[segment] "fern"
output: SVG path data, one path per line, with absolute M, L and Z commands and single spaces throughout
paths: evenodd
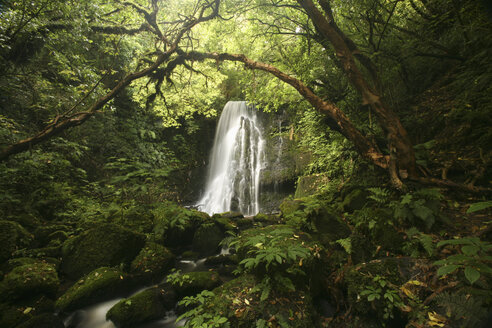
M 376 187 L 366 189 L 372 193 L 367 197 L 375 201 L 379 204 L 384 204 L 388 203 L 390 199 L 391 193 L 389 190 L 382 188 Z
M 442 312 L 446 313 L 447 317 L 455 322 L 457 326 L 464 327 L 480 327 L 481 320 L 487 315 L 487 311 L 483 306 L 482 302 L 472 296 L 462 292 L 454 293 L 446 292 L 439 294 L 435 297 L 435 301 L 439 307 L 443 310 Z

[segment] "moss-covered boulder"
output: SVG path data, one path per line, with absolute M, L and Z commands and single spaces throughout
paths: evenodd
M 170 250 L 161 245 L 149 241 L 145 246 L 131 263 L 131 273 L 138 275 L 142 281 L 154 281 L 152 282 L 161 281 L 164 276 L 175 264 L 175 256 Z
M 314 194 L 318 192 L 320 186 L 326 186 L 329 182 L 329 178 L 324 174 L 314 174 L 312 175 L 299 177 L 297 183 L 297 187 L 295 193 L 295 198 L 307 197 Z
M 299 199 L 285 199 L 280 208 L 284 219 L 287 223 L 304 231 L 314 234 L 322 243 L 325 246 L 340 239 L 347 238 L 350 234 L 350 229 L 346 223 L 342 220 L 342 215 L 330 206 L 330 204 L 324 200 L 313 197 L 308 197 Z
M 0 282 L 0 300 L 13 300 L 38 294 L 45 294 L 49 296 L 54 296 L 58 289 L 60 282 L 54 265 L 46 262 L 36 261 L 36 262 L 15 267 L 13 270 L 6 274 L 2 282 Z
M 0 327 L 5 328 L 13 328 L 26 321 L 33 316 L 28 313 L 25 313 L 26 309 L 27 308 L 15 306 L 5 303 L 0 303 Z
M 65 327 L 62 320 L 57 316 L 51 313 L 46 313 L 44 314 L 38 315 L 31 318 L 27 321 L 17 326 L 17 328 L 63 328 Z
M 165 315 L 166 311 L 173 309 L 176 301 L 176 296 L 174 292 L 157 287 L 152 287 L 136 294 L 128 298 L 122 300 L 112 307 L 106 314 L 106 318 L 110 320 L 118 327 L 134 327 L 139 324 L 149 321 L 161 318 Z
M 154 218 L 154 227 L 152 231 L 152 237 L 154 241 L 172 249 L 182 249 L 192 244 L 194 235 L 197 228 L 203 223 L 210 220 L 210 216 L 206 213 L 181 207 L 171 202 L 163 202 L 153 210 Z
M 61 271 L 66 274 L 72 279 L 76 279 L 99 267 L 108 266 L 116 266 L 122 263 L 129 264 L 141 250 L 145 243 L 145 237 L 144 235 L 113 224 L 100 224 L 76 237 L 70 238 L 63 244 L 62 253 L 63 257 L 61 267 Z
M 4 220 L 0 220 L 0 263 L 2 263 L 10 258 L 15 250 L 26 247 L 32 242 L 33 236 L 25 229 L 21 225 L 16 222 Z
M 61 311 L 69 311 L 97 302 L 103 301 L 126 293 L 134 287 L 134 283 L 128 275 L 114 268 L 102 267 L 89 273 L 79 280 L 62 295 L 58 299 L 55 304 L 56 308 Z
M 200 256 L 208 256 L 217 253 L 219 249 L 219 245 L 221 241 L 225 236 L 223 231 L 219 227 L 219 226 L 212 222 L 202 224 L 195 232 L 192 245 L 194 251 L 198 252 Z
M 63 241 L 68 238 L 68 234 L 72 229 L 70 226 L 61 224 L 53 224 L 51 225 L 43 225 L 39 226 L 35 229 L 33 233 L 35 237 L 36 244 L 40 247 L 47 245 L 51 240 L 58 240 Z
M 218 286 L 222 283 L 218 273 L 213 271 L 205 271 L 201 272 L 197 271 L 198 272 L 191 272 L 182 274 L 178 273 L 175 273 L 167 277 L 167 283 L 161 284 L 160 287 L 166 289 L 170 288 L 175 290 L 179 298 L 186 296 L 194 295 L 204 290 L 211 290 Z

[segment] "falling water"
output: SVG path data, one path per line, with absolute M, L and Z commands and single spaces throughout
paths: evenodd
M 261 128 L 254 109 L 242 101 L 231 101 L 226 104 L 219 120 L 212 151 L 208 177 L 204 195 L 198 203 L 199 209 L 210 214 L 231 211 L 238 211 L 246 215 L 255 215 L 259 210 L 260 171 L 264 166 L 264 146 L 265 142 L 262 136 Z

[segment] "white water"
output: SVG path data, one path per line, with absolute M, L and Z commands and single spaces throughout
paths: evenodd
M 260 209 L 259 201 L 260 183 L 260 174 L 265 162 L 264 149 L 265 141 L 262 136 L 262 131 L 254 109 L 250 107 L 244 101 L 230 101 L 225 106 L 218 124 L 211 156 L 208 176 L 204 195 L 197 205 L 200 210 L 211 214 L 232 211 L 238 211 L 245 215 L 256 215 Z

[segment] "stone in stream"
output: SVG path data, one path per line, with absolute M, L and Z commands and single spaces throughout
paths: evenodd
M 201 256 L 208 256 L 214 254 L 216 254 L 219 249 L 219 245 L 222 240 L 225 236 L 223 230 L 219 226 L 214 223 L 204 223 L 197 229 L 194 235 L 193 240 L 193 250 L 197 252 Z
M 64 328 L 64 324 L 63 323 L 59 317 L 51 313 L 45 313 L 40 315 L 32 317 L 32 318 L 25 322 L 17 326 L 16 328 Z
M 145 237 L 144 235 L 116 225 L 108 223 L 109 224 L 100 224 L 95 227 L 84 232 L 79 236 L 67 239 L 63 245 L 62 252 L 63 258 L 61 266 L 61 271 L 72 279 L 77 279 L 95 269 L 104 266 L 116 266 L 122 263 L 129 264 L 141 250 L 145 243 Z
M 60 284 L 59 278 L 54 265 L 46 262 L 36 261 L 35 262 L 22 265 L 15 267 L 10 272 L 5 275 L 3 280 L 0 284 L 0 301 L 10 301 L 20 299 L 26 297 L 31 297 L 40 294 L 44 294 L 50 296 L 54 296 L 56 293 Z
M 116 304 L 107 312 L 106 317 L 107 319 L 112 321 L 117 327 L 133 327 L 136 325 L 149 321 L 155 320 L 163 317 L 167 311 L 172 310 L 177 300 L 176 293 L 172 290 L 159 287 L 151 287 L 128 298 L 123 299 Z
M 89 273 L 78 281 L 61 296 L 57 300 L 55 305 L 58 310 L 63 311 L 71 311 L 98 302 L 104 301 L 123 294 L 134 288 L 134 281 L 126 274 L 114 268 L 102 267 Z
M 156 282 L 162 280 L 162 277 L 175 265 L 175 256 L 170 250 L 163 246 L 149 241 L 145 246 L 131 263 L 131 273 L 136 275 L 144 282 Z

